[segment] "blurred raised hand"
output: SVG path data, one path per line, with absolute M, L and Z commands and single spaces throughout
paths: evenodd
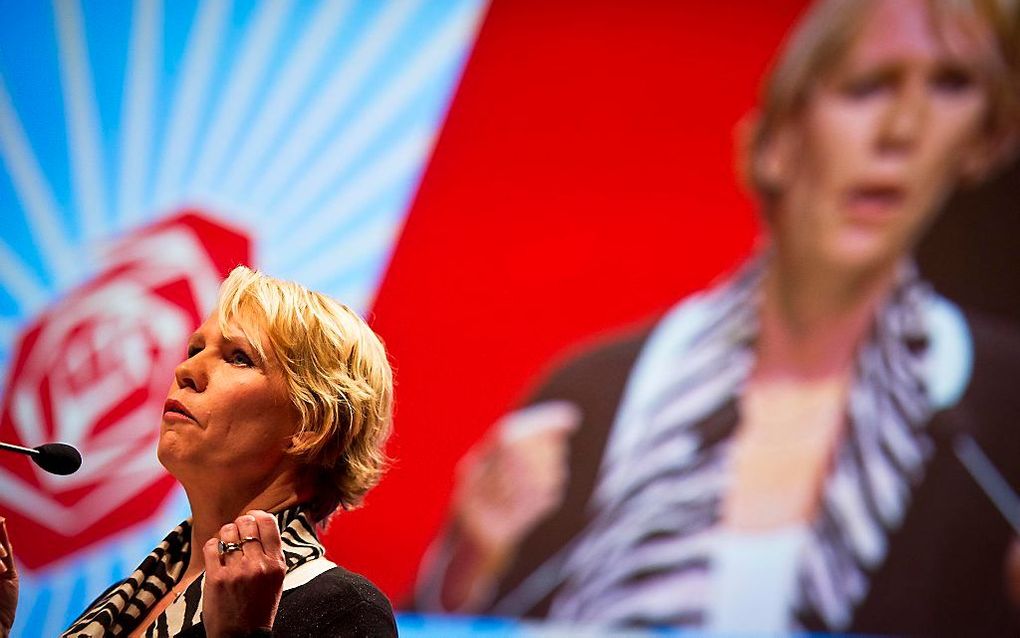
M 458 465 L 450 528 L 434 549 L 423 574 L 422 588 L 432 592 L 421 597 L 433 600 L 423 606 L 449 611 L 477 612 L 490 598 L 498 578 L 508 565 L 523 537 L 561 504 L 568 475 L 568 438 L 581 422 L 581 412 L 572 402 L 552 401 L 533 405 L 506 415 L 495 424 L 486 437 L 467 454 Z

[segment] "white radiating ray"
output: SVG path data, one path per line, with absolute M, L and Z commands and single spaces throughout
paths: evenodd
M 36 314 L 45 304 L 49 297 L 44 287 L 20 258 L 4 241 L 0 240 L 0 284 L 18 305 L 19 313 L 23 316 L 30 316 Z
M 351 270 L 369 260 L 385 253 L 392 244 L 402 223 L 400 214 L 374 216 L 368 225 L 359 228 L 359 232 L 342 236 L 342 240 L 303 262 L 289 277 L 301 281 L 310 281 L 323 278 L 325 273 L 341 273 Z M 346 303 L 346 298 L 338 297 Z
M 351 9 L 352 3 L 348 0 L 321 2 L 318 10 L 309 20 L 308 28 L 297 38 L 298 44 L 289 58 L 267 100 L 248 130 L 252 133 L 241 141 L 241 145 L 233 157 L 230 172 L 225 179 L 220 180 L 219 193 L 238 193 L 242 183 L 248 179 L 292 115 L 300 97 L 305 93 L 319 65 L 329 50 L 330 40 L 334 38 L 341 22 Z
M 41 630 L 39 635 L 46 636 L 60 636 L 66 628 L 65 623 L 67 618 L 74 618 L 82 610 L 72 610 L 68 609 L 71 597 L 74 578 L 81 578 L 80 574 L 70 574 L 67 580 L 67 586 L 58 587 L 50 590 L 50 612 L 46 618 L 45 625 Z
M 95 555 L 91 555 L 80 562 L 81 567 L 77 571 L 82 579 L 82 588 L 85 594 L 85 601 L 93 600 L 95 596 L 89 596 L 87 593 L 97 591 L 101 592 L 111 584 L 108 580 L 109 576 L 103 569 L 110 560 L 106 557 L 99 557 Z M 72 610 L 72 613 L 76 615 L 81 613 L 85 606 L 77 610 Z M 145 553 L 152 552 L 151 546 Z M 87 601 L 84 605 L 88 605 Z
M 38 404 L 30 398 L 25 396 L 25 392 L 16 392 L 16 386 L 12 386 L 12 392 L 10 405 L 14 418 L 15 426 L 20 439 L 32 445 L 45 441 L 45 433 L 43 429 L 44 418 L 40 413 Z
M 41 606 L 48 610 L 47 615 L 52 613 L 52 609 L 49 605 L 49 600 L 39 600 L 49 597 L 48 591 L 51 586 L 51 579 L 55 573 L 53 569 L 37 575 L 19 566 L 19 603 L 13 628 L 10 635 L 21 638 L 44 638 L 45 634 L 39 633 L 42 628 L 29 624 L 29 620 L 35 620 L 39 617 L 34 613 L 36 608 Z M 55 587 L 65 587 L 64 582 L 53 585 Z M 19 560 L 16 553 L 14 559 Z M 44 597 L 43 591 L 47 592 Z
M 451 63 L 473 36 L 478 16 L 477 6 L 467 5 L 451 16 L 421 49 L 416 58 L 383 88 L 380 95 L 325 148 L 319 156 L 321 160 L 311 164 L 313 168 L 302 175 L 300 180 L 283 185 L 297 196 L 287 203 L 287 209 L 301 212 L 321 197 L 331 185 L 397 117 L 409 107 L 410 103 L 443 68 Z M 260 190 L 257 200 L 268 203 L 271 209 L 275 209 L 281 192 L 269 190 L 269 179 L 264 190 Z M 280 174 L 290 174 L 283 170 Z
M 197 166 L 193 173 L 191 192 L 209 190 L 214 171 L 218 171 L 233 149 L 230 145 L 241 126 L 244 114 L 248 112 L 253 94 L 264 79 L 266 66 L 276 51 L 275 45 L 286 19 L 293 7 L 293 0 L 275 0 L 262 3 L 246 32 L 234 67 L 228 75 L 230 79 L 208 128 L 209 134 L 198 157 Z
M 312 215 L 303 215 L 304 208 L 291 208 L 288 201 L 279 210 L 289 212 L 270 219 L 265 229 L 265 237 L 287 236 L 286 250 L 282 252 L 293 260 L 301 261 L 305 259 L 309 251 L 325 237 L 330 237 L 350 221 L 368 205 L 409 177 L 423 163 L 431 148 L 434 137 L 433 128 L 429 126 L 419 128 L 404 136 L 399 144 L 392 146 L 387 152 L 346 181 L 346 187 L 339 189 L 337 196 L 323 205 Z
M 143 218 L 145 189 L 148 177 L 154 129 L 154 114 L 157 86 L 156 80 L 162 51 L 162 0 L 135 0 L 132 15 L 131 37 L 124 86 L 120 146 L 121 150 L 117 210 L 117 217 L 122 227 L 129 227 Z
M 326 89 L 317 98 L 314 104 L 287 136 L 287 142 L 273 157 L 271 162 L 264 163 L 253 193 L 247 193 L 250 202 L 265 202 L 266 194 L 276 192 L 290 181 L 294 172 L 304 166 L 307 156 L 337 122 L 338 118 L 367 78 L 369 72 L 388 49 L 404 24 L 415 12 L 421 0 L 400 0 L 384 5 L 383 12 L 366 32 L 352 53 L 325 83 Z
M 172 108 L 169 125 L 164 138 L 165 146 L 156 189 L 155 206 L 161 210 L 173 204 L 173 198 L 179 196 L 185 167 L 190 158 L 193 143 L 206 100 L 213 69 L 213 62 L 219 50 L 230 8 L 228 0 L 205 0 L 199 8 L 195 22 L 189 37 L 180 74 L 180 80 Z
M 82 275 L 77 264 L 78 254 L 70 242 L 59 220 L 58 207 L 25 134 L 9 96 L 5 84 L 0 75 L 0 150 L 33 236 L 33 242 L 39 249 L 58 288 L 68 288 Z
M 87 240 L 106 234 L 108 208 L 104 184 L 105 164 L 100 137 L 101 129 L 84 31 L 82 12 L 78 0 L 53 0 L 60 62 L 60 74 L 67 122 L 68 142 L 73 179 L 75 205 Z

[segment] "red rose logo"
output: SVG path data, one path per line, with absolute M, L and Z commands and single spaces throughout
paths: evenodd
M 28 569 L 37 569 L 154 516 L 175 482 L 157 462 L 155 451 L 160 415 L 175 365 L 182 359 L 188 337 L 213 307 L 220 282 L 235 265 L 250 262 L 250 241 L 243 235 L 190 211 L 142 230 L 118 243 L 109 253 L 106 271 L 61 299 L 25 328 L 15 347 L 0 416 L 0 440 L 30 446 L 55 441 L 67 442 L 81 449 L 85 463 L 77 473 L 64 477 L 47 474 L 25 459 L 6 454 L 0 467 L 0 504 L 18 541 L 18 555 Z

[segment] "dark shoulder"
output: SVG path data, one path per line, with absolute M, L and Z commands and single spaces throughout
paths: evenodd
M 335 602 L 345 601 L 354 604 L 366 603 L 380 607 L 392 613 L 391 604 L 385 595 L 370 581 L 362 575 L 352 572 L 340 566 L 325 572 L 303 586 L 290 590 L 294 598 L 321 598 L 325 597 Z
M 274 634 L 290 638 L 302 636 L 329 638 L 335 636 L 373 638 L 377 637 L 396 636 L 396 626 L 392 606 L 387 598 L 377 587 L 364 577 L 338 566 L 316 577 L 306 584 L 283 593 L 274 629 Z
M 1016 325 L 993 316 L 967 311 L 965 315 L 972 341 L 973 355 L 973 366 L 964 401 L 971 409 L 981 414 L 1000 414 L 1011 422 L 1020 407 L 1020 394 L 1015 390 L 1020 379 L 1020 330 Z
M 1020 371 L 1020 327 L 1014 323 L 995 316 L 966 309 L 965 317 L 972 334 L 976 364 L 988 366 L 1003 370 Z
M 1015 324 L 990 315 L 985 315 L 967 310 L 965 314 L 972 341 L 973 364 L 966 390 L 961 401 L 950 414 L 957 430 L 968 430 L 988 457 L 998 466 L 1013 486 L 1020 486 L 1020 466 L 1014 461 L 1020 453 L 1020 437 L 1016 436 L 1016 418 L 1020 411 L 1020 392 L 1016 391 L 1020 378 L 1020 330 Z
M 582 345 L 560 358 L 542 377 L 542 383 L 526 402 L 535 403 L 545 400 L 587 395 L 595 388 L 617 387 L 621 390 L 651 331 L 651 326 L 641 328 Z

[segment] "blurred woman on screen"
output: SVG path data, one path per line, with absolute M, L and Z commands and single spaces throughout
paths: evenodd
M 747 170 L 769 231 L 761 251 L 727 280 L 677 305 L 647 333 L 594 351 L 567 364 L 538 391 L 531 406 L 506 418 L 463 463 L 449 529 L 433 548 L 419 583 L 419 605 L 430 609 L 538 616 L 597 624 L 694 626 L 727 632 L 808 630 L 927 634 L 960 631 L 1007 631 L 1013 621 L 1004 581 L 1011 528 L 956 460 L 943 438 L 963 428 L 1016 475 L 1020 438 L 1008 434 L 1020 402 L 1008 384 L 1020 374 L 1020 340 L 1008 330 L 960 310 L 921 281 L 909 255 L 953 189 L 983 181 L 1005 162 L 1015 147 L 1020 123 L 1016 3 L 937 0 L 822 0 L 796 26 L 766 82 L 760 114 L 749 131 Z
M 158 459 L 185 489 L 192 513 L 127 578 L 102 593 L 62 635 L 69 637 L 144 636 L 152 638 L 262 636 L 396 636 L 391 603 L 366 579 L 328 561 L 315 532 L 339 508 L 356 507 L 381 477 L 386 463 L 383 447 L 391 429 L 392 374 L 382 343 L 353 311 L 323 294 L 237 266 L 221 286 L 217 308 L 190 338 L 186 358 L 177 366 L 161 420 Z M 0 528 L 0 636 L 6 637 L 13 623 L 18 583 L 5 527 Z

